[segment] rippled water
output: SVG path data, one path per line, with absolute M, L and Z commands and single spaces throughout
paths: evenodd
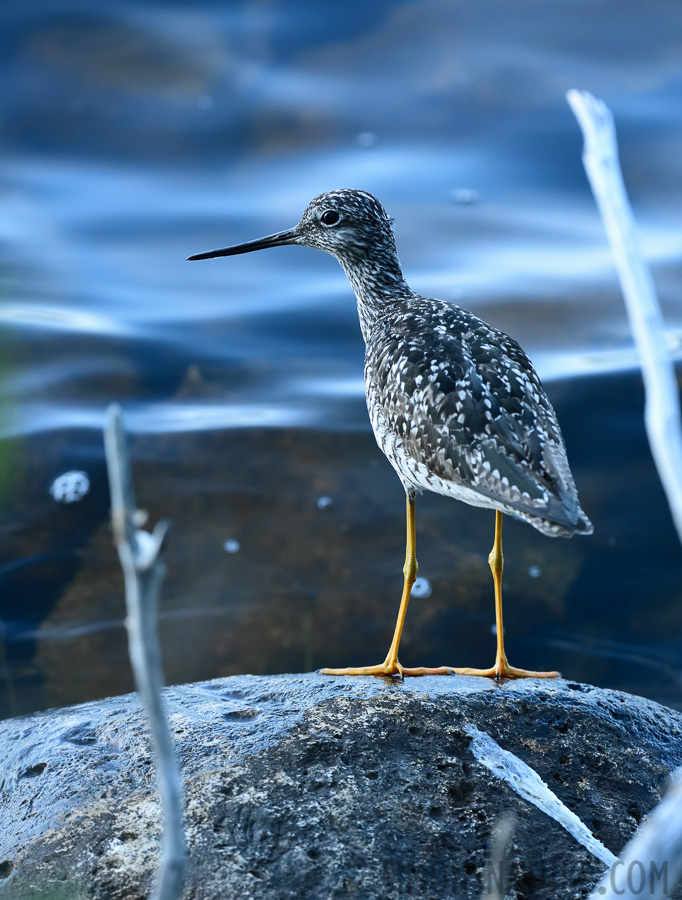
M 580 133 L 563 96 L 569 87 L 586 88 L 607 100 L 617 118 L 623 168 L 662 302 L 675 358 L 681 354 L 682 60 L 678 2 L 502 0 L 321 5 L 301 2 L 91 3 L 62 1 L 6 5 L 0 13 L 0 181 L 3 202 L 0 290 L 4 354 L 2 427 L 6 478 L 1 591 L 0 716 L 128 690 L 121 580 L 107 529 L 108 500 L 100 430 L 107 403 L 121 401 L 132 438 L 138 494 L 152 516 L 171 515 L 176 523 L 162 608 L 162 634 L 169 681 L 378 661 L 385 653 L 399 599 L 404 500 L 399 483 L 374 444 L 364 407 L 361 340 L 352 292 L 335 260 L 305 248 L 286 248 L 232 259 L 188 264 L 186 255 L 291 227 L 314 194 L 342 185 L 376 193 L 393 217 L 405 274 L 415 290 L 461 303 L 516 337 L 532 357 L 558 410 L 584 507 L 596 525 L 593 538 L 553 542 L 514 522 L 506 528 L 506 628 L 512 663 L 559 668 L 569 677 L 636 691 L 682 708 L 681 554 L 643 434 L 641 381 L 610 256 L 582 168 Z M 422 583 L 408 615 L 403 662 L 486 665 L 493 652 L 493 606 L 486 559 L 492 536 L 492 516 L 437 497 L 424 497 L 417 506 Z M 87 473 L 88 493 L 69 504 L 49 492 L 56 478 L 70 471 Z

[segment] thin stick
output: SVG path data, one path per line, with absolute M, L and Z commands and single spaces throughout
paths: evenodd
M 181 779 L 162 699 L 163 672 L 156 623 L 158 595 L 165 568 L 159 557 L 170 525 L 167 519 L 159 521 L 152 533 L 139 529 L 147 515 L 137 509 L 119 406 L 114 404 L 107 409 L 104 436 L 110 487 L 113 533 L 125 579 L 129 652 L 138 691 L 149 723 L 163 811 L 163 842 L 161 863 L 152 896 L 153 900 L 177 900 L 181 893 L 186 865 Z
M 511 846 L 516 823 L 516 815 L 512 812 L 508 811 L 501 814 L 493 828 L 490 841 L 490 854 L 486 870 L 485 880 L 486 900 L 504 900 L 507 893 L 508 871 L 509 865 L 508 856 Z
M 678 535 L 682 542 L 682 434 L 680 423 L 679 399 L 672 362 L 666 350 L 665 328 L 650 271 L 639 249 L 634 220 L 623 181 L 619 163 L 616 137 L 612 114 L 606 105 L 586 91 L 569 90 L 566 97 L 581 127 L 584 137 L 583 161 L 605 228 L 616 264 L 633 336 L 639 352 L 646 395 L 645 420 L 650 446 L 669 504 Z
M 620 858 L 603 877 L 590 896 L 589 900 L 630 900 L 645 896 L 654 900 L 664 900 L 673 895 L 682 875 L 682 767 L 673 773 L 669 790 L 625 848 Z

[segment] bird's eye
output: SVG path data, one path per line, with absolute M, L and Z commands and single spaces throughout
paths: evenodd
M 327 210 L 322 214 L 320 219 L 321 223 L 327 226 L 332 226 L 336 225 L 340 221 L 340 217 L 339 213 L 335 210 Z

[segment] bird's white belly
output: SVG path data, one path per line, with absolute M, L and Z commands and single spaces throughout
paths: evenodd
M 448 496 L 474 506 L 493 509 L 505 509 L 504 503 L 496 502 L 482 495 L 471 488 L 451 480 L 445 479 L 429 471 L 425 464 L 416 460 L 405 452 L 402 441 L 394 436 L 388 435 L 386 440 L 380 446 L 396 471 L 406 490 L 412 488 L 421 491 L 426 490 Z
M 470 505 L 485 508 L 507 510 L 503 502 L 496 502 L 472 489 L 453 480 L 445 479 L 430 471 L 426 465 L 413 457 L 406 451 L 402 437 L 387 427 L 381 407 L 368 398 L 368 407 L 375 437 L 380 448 L 396 471 L 406 491 L 412 489 L 419 491 L 427 490 L 457 499 Z

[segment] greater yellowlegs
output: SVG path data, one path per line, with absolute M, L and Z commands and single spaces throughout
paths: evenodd
M 346 189 L 324 193 L 312 200 L 295 228 L 249 242 L 188 257 L 195 260 L 234 255 L 293 243 L 324 250 L 339 260 L 355 292 L 365 347 L 365 382 L 367 405 L 376 440 L 398 475 L 406 492 L 407 536 L 403 591 L 393 639 L 384 663 L 375 666 L 321 670 L 328 675 L 388 675 L 461 674 L 497 677 L 555 677 L 558 672 L 539 672 L 510 667 L 505 654 L 502 612 L 502 513 L 506 513 L 526 521 L 547 536 L 567 536 L 592 533 L 592 525 L 580 507 L 560 428 L 553 408 L 528 357 L 514 340 L 459 306 L 415 294 L 404 280 L 395 246 L 392 222 L 377 199 L 365 191 Z M 415 528 L 415 495 L 429 489 L 476 506 L 495 509 L 496 519 L 494 545 L 488 559 L 494 580 L 497 650 L 495 664 L 487 670 L 451 666 L 403 668 L 397 656 L 410 594 L 417 575 Z

